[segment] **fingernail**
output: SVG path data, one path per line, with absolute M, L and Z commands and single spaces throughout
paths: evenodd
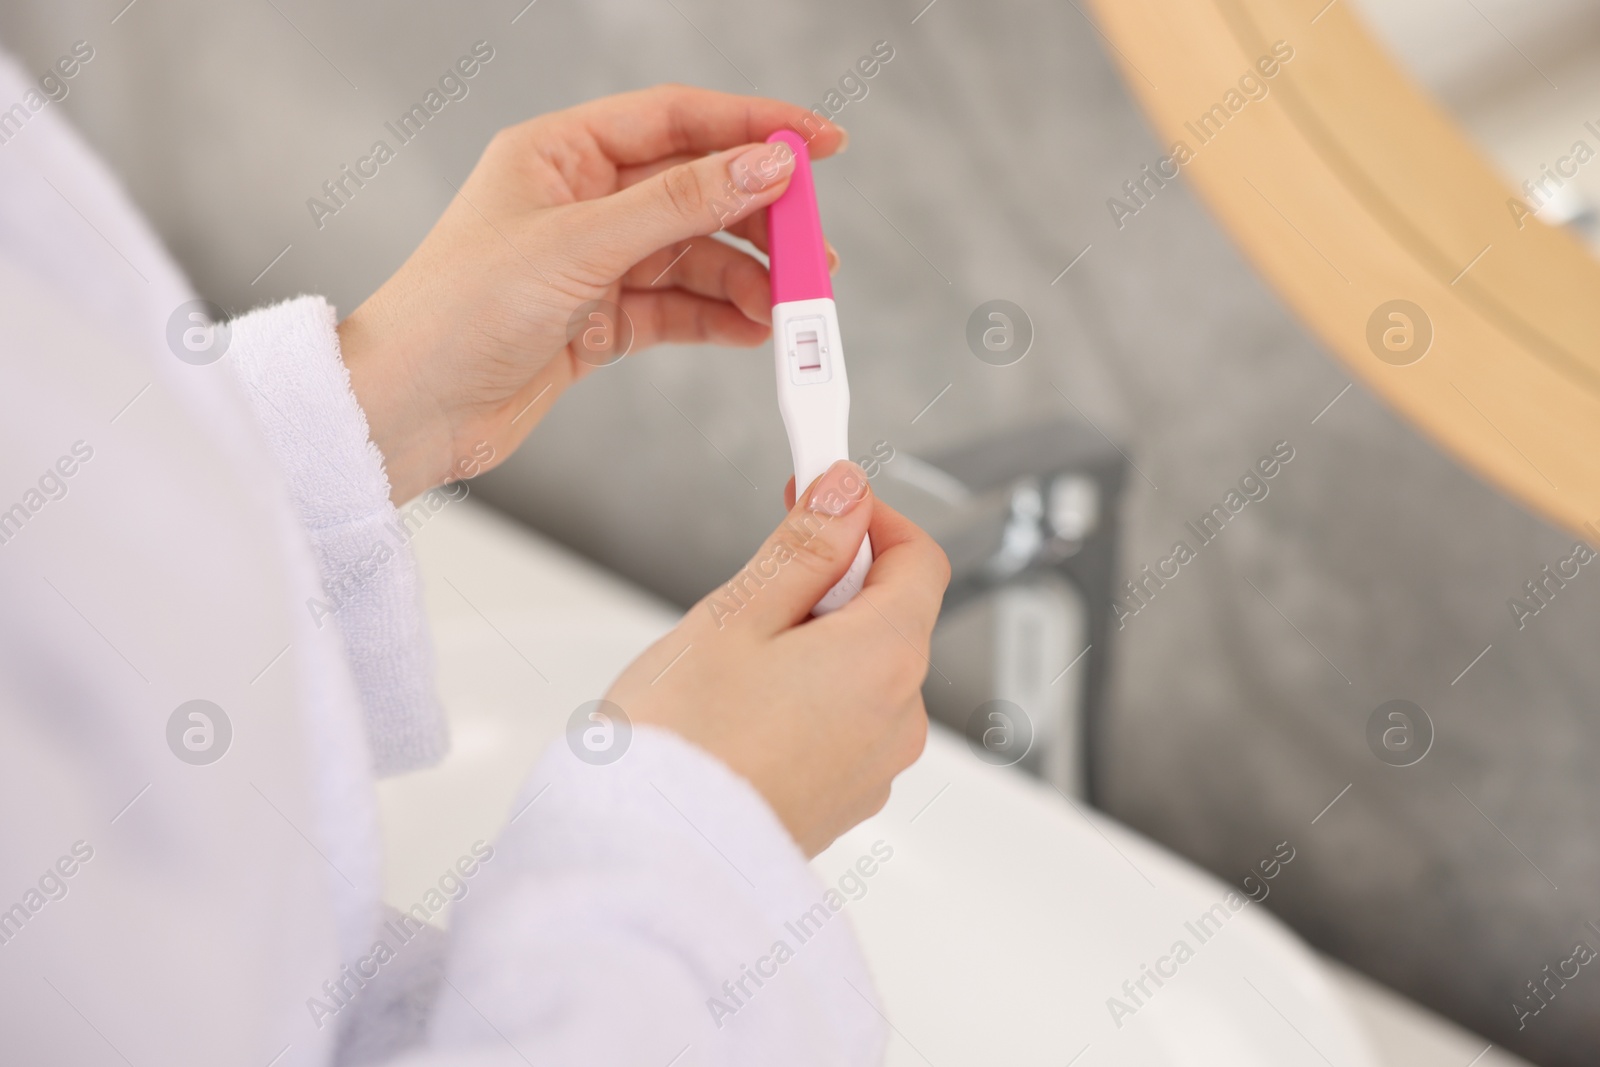
M 782 142 L 754 145 L 743 151 L 730 162 L 729 175 L 736 188 L 748 194 L 758 193 L 787 178 L 793 169 L 795 160 L 794 150 L 787 144 Z
M 836 129 L 838 129 L 840 134 L 840 141 L 835 154 L 841 154 L 847 150 L 850 140 L 850 133 L 844 128 L 835 124 Z
M 840 264 L 840 258 L 837 252 L 831 244 L 825 240 L 825 246 L 829 271 L 830 275 L 836 273 Z
M 844 515 L 853 509 L 870 492 L 868 480 L 863 470 L 853 462 L 841 460 L 834 463 L 817 482 L 811 492 L 807 505 L 811 511 L 835 517 Z

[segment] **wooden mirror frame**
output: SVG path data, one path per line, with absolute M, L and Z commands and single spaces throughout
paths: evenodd
M 1184 143 L 1191 158 L 1149 168 L 1159 177 L 1181 170 L 1264 278 L 1355 377 L 1473 471 L 1547 518 L 1588 539 L 1600 517 L 1600 263 L 1571 234 L 1536 220 L 1522 191 L 1510 188 L 1453 120 L 1403 73 L 1343 0 L 1090 0 L 1100 30 L 1167 150 Z M 1405 348 L 1408 308 L 1388 305 L 1405 300 L 1423 311 Z M 1267 88 L 1260 100 L 1240 86 L 1247 73 Z M 1431 324 L 1432 344 L 1415 358 L 1425 324 Z M 1586 129 L 1572 134 L 1600 148 Z

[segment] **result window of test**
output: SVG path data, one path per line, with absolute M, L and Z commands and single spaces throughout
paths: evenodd
M 814 384 L 829 380 L 827 332 L 824 324 L 819 319 L 806 319 L 793 324 L 790 329 L 790 342 L 791 376 L 795 384 Z
M 815 331 L 805 331 L 798 334 L 797 342 L 798 368 L 803 372 L 820 370 L 822 365 L 818 335 Z

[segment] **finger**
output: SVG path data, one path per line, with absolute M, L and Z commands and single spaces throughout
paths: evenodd
M 676 242 L 710 234 L 768 206 L 784 192 L 795 165 L 795 151 L 781 142 L 750 145 L 679 164 L 612 195 L 567 205 L 552 218 L 566 232 L 559 246 L 569 248 L 578 274 L 589 273 L 602 278 L 617 278 L 649 255 Z
M 870 530 L 876 559 L 891 547 L 912 540 L 924 539 L 931 541 L 927 534 L 897 511 L 880 501 L 875 506 L 874 523 Z M 793 509 L 796 499 L 796 479 L 791 475 L 784 488 L 785 508 Z M 934 541 L 934 548 L 943 554 Z
M 771 289 L 767 268 L 749 254 L 712 238 L 696 238 L 664 249 L 647 257 L 622 278 L 624 289 L 677 288 L 712 299 L 731 303 L 754 322 L 769 326 L 771 319 Z
M 871 626 L 886 621 L 925 652 L 951 576 L 947 555 L 926 532 L 880 500 L 875 500 L 869 530 L 875 557 L 860 594 L 833 615 Z
M 720 629 L 740 627 L 769 637 L 806 619 L 815 605 L 847 572 L 867 531 L 875 504 L 865 473 L 850 461 L 839 461 L 818 478 L 802 502 L 791 509 L 788 516 L 747 565 L 731 581 L 705 599 L 701 617 Z
M 764 253 L 770 253 L 768 225 L 768 214 L 764 211 L 757 211 L 727 227 L 727 232 L 747 241 Z
M 691 162 L 699 158 L 703 153 L 676 153 L 641 164 L 621 166 L 617 169 L 616 186 L 619 190 L 636 184 L 672 167 Z
M 633 327 L 633 350 L 640 350 L 661 343 L 706 343 L 742 347 L 760 344 L 771 335 L 768 327 L 751 319 L 730 303 L 711 299 L 677 289 L 633 290 L 624 289 L 619 299 L 619 305 Z
M 804 107 L 768 98 L 728 94 L 700 88 L 676 85 L 661 85 L 647 89 L 601 98 L 546 117 L 552 126 L 568 125 L 589 134 L 608 158 L 620 165 L 642 165 L 669 155 L 701 155 L 749 143 L 762 142 L 777 129 L 790 128 L 806 139 L 813 158 L 825 158 L 838 151 L 848 138 L 841 128 Z
M 755 211 L 726 228 L 729 233 L 749 242 L 764 253 L 769 252 L 767 214 L 763 211 Z M 618 169 L 618 189 L 636 184 L 674 166 L 693 161 L 696 157 L 685 155 L 675 155 L 643 165 Z M 836 272 L 840 264 L 840 258 L 834 246 L 825 237 L 824 241 L 830 273 Z

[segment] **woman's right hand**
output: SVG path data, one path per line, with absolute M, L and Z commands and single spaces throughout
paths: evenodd
M 929 535 L 876 499 L 861 468 L 842 461 L 828 470 L 735 579 L 698 603 L 678 626 L 629 666 L 607 695 L 633 722 L 671 729 L 721 760 L 756 786 L 808 857 L 822 851 L 840 834 L 883 808 L 893 779 L 922 753 L 928 728 L 921 687 L 930 666 L 929 641 L 949 578 L 948 559 Z M 875 561 L 861 592 L 842 609 L 817 619 L 810 616 L 811 607 L 844 575 L 864 535 L 869 534 L 875 550 Z

